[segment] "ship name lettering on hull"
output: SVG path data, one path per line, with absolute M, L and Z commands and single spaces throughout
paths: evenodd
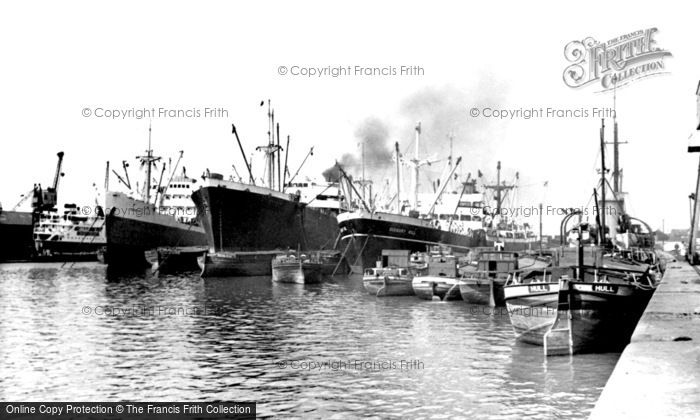
M 403 234 L 407 234 L 411 236 L 416 236 L 416 231 L 414 230 L 409 230 L 402 228 L 391 226 L 393 227 L 389 227 L 389 232 L 394 233 Z

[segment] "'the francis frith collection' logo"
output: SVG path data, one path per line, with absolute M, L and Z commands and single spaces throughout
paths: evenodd
M 658 31 L 656 27 L 629 33 L 604 42 L 599 42 L 591 37 L 586 38 L 581 41 L 572 41 L 565 46 L 564 53 L 565 57 L 571 64 L 564 70 L 563 79 L 566 85 L 572 88 L 578 88 L 590 85 L 596 82 L 600 84 L 601 92 L 609 90 L 649 76 L 667 73 L 664 58 L 672 55 L 669 51 L 658 48 L 654 36 Z

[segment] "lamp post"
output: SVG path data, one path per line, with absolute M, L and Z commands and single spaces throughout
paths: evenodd
M 694 265 L 700 263 L 700 256 L 696 249 L 696 236 L 698 220 L 698 215 L 700 200 L 698 200 L 698 196 L 700 193 L 700 160 L 699 158 L 698 174 L 694 196 L 693 209 L 691 219 L 691 224 L 690 228 L 688 249 L 686 253 L 686 257 L 689 263 Z M 693 134 L 691 135 L 690 142 L 688 146 L 688 153 L 696 153 L 700 152 L 700 144 Z M 700 130 L 700 82 L 696 91 L 697 101 L 697 117 L 698 123 L 696 127 L 696 132 Z

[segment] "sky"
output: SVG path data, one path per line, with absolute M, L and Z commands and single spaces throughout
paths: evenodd
M 59 195 L 63 202 L 91 203 L 104 182 L 106 160 L 114 167 L 146 150 L 150 123 L 155 154 L 174 158 L 184 149 L 183 163 L 190 175 L 199 175 L 206 169 L 227 174 L 246 171 L 230 124 L 235 123 L 247 155 L 253 154 L 253 169 L 259 177 L 263 160 L 253 149 L 267 142 L 267 107 L 259 104 L 270 99 L 284 140 L 290 134 L 289 165 L 293 173 L 312 146 L 314 151 L 301 173 L 316 177 L 347 153 L 358 157 L 360 138 L 368 125 L 381 127 L 383 135 L 373 138 L 369 167 L 398 141 L 404 154 L 412 154 L 414 125 L 422 121 L 421 156 L 440 160 L 424 172 L 424 187 L 439 176 L 450 146 L 446 136 L 453 134 L 454 156 L 462 156 L 461 175 L 482 171 L 487 179 L 494 179 L 497 161 L 502 161 L 504 178 L 510 181 L 519 173 L 518 206 L 579 207 L 589 203 L 599 167 L 599 116 L 560 118 L 484 118 L 484 108 L 513 111 L 531 109 L 590 110 L 616 108 L 620 137 L 621 162 L 629 212 L 657 228 L 686 228 L 690 225 L 688 196 L 695 187 L 699 155 L 687 153 L 688 142 L 697 125 L 696 89 L 700 80 L 699 29 L 696 21 L 700 7 L 687 2 L 610 2 L 563 3 L 362 1 L 340 4 L 325 2 L 38 2 L 3 2 L 0 6 L 0 116 L 0 180 L 0 204 L 9 209 L 36 183 L 51 184 L 58 150 L 66 152 Z M 638 80 L 611 93 L 598 93 L 595 86 L 572 89 L 563 82 L 566 44 L 590 37 L 602 42 L 646 28 L 657 28 L 655 43 L 673 55 L 664 59 L 666 74 Z M 304 68 L 338 68 L 381 68 L 421 67 L 420 74 L 309 76 L 290 74 Z M 134 113 L 123 118 L 105 116 L 112 110 L 154 109 L 199 112 L 196 116 L 136 118 Z M 545 233 L 556 233 L 561 216 L 544 216 Z M 386 170 L 369 168 L 377 183 L 391 177 Z M 606 118 L 606 139 L 612 140 L 612 118 Z M 204 116 L 205 108 L 226 110 L 218 115 Z M 357 174 L 360 166 L 352 165 L 348 171 Z

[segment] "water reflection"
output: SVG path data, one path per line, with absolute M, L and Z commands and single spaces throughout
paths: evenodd
M 289 417 L 376 416 L 519 418 L 524 416 L 586 418 L 617 360 L 618 354 L 589 355 L 543 359 L 542 348 L 515 343 L 507 314 L 484 307 L 471 308 L 463 302 L 428 302 L 409 297 L 376 299 L 363 291 L 360 278 L 337 278 L 318 285 L 277 284 L 264 277 L 201 279 L 195 274 L 176 276 L 142 274 L 137 276 L 108 276 L 103 265 L 82 263 L 68 266 L 19 264 L 0 265 L 0 334 L 4 346 L 0 347 L 0 397 L 6 400 L 258 400 L 261 414 Z

